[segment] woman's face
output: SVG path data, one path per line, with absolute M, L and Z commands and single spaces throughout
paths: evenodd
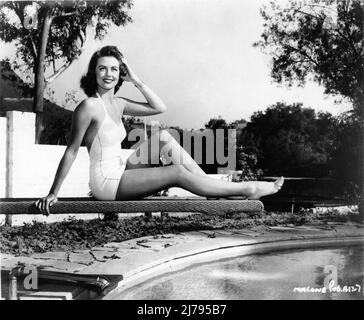
M 117 84 L 119 80 L 120 71 L 119 66 L 119 61 L 115 57 L 107 56 L 105 57 L 100 57 L 97 62 L 96 69 L 96 79 L 98 86 L 106 90 L 110 90 L 114 88 Z

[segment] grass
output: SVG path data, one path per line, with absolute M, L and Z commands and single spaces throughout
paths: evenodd
M 23 226 L 0 226 L 0 252 L 20 255 L 26 255 L 34 252 L 57 251 L 61 250 L 68 251 L 79 249 L 86 249 L 112 242 L 119 242 L 134 238 L 150 235 L 184 232 L 198 230 L 236 229 L 247 228 L 260 225 L 271 226 L 283 225 L 324 224 L 330 221 L 339 221 L 344 222 L 350 220 L 350 215 L 341 213 L 334 210 L 322 212 L 306 209 L 298 213 L 282 212 L 266 212 L 256 215 L 238 214 L 225 217 L 194 214 L 183 218 L 170 216 L 164 217 L 152 217 L 148 218 L 143 216 L 117 220 L 105 219 L 97 219 L 86 221 L 73 218 L 64 221 L 49 224 L 36 222 L 24 224 Z

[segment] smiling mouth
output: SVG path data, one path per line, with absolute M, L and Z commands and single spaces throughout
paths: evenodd
M 113 81 L 113 79 L 103 79 L 103 82 L 108 83 L 112 83 Z

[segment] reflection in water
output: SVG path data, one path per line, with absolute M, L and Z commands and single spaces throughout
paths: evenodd
M 286 275 L 283 273 L 266 273 L 250 272 L 246 272 L 228 271 L 228 272 L 221 270 L 213 270 L 206 276 L 213 278 L 219 279 L 234 280 L 241 280 L 250 281 L 248 280 L 261 281 L 275 279 L 284 278 Z
M 363 299 L 363 246 L 354 246 L 332 249 L 322 249 L 289 251 L 243 257 L 196 266 L 186 270 L 163 276 L 132 288 L 120 294 L 119 299 L 150 299 L 154 300 L 171 299 L 227 299 L 231 300 L 238 299 Z M 314 292 L 294 291 L 295 288 L 311 288 L 315 289 L 325 287 L 325 280 L 337 275 L 337 285 L 346 286 L 361 285 L 361 292 Z M 335 273 L 331 273 L 334 269 Z

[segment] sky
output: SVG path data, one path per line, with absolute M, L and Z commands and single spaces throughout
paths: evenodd
M 123 27 L 112 27 L 103 41 L 94 41 L 92 30 L 87 33 L 87 39 L 83 53 L 64 73 L 50 85 L 55 92 L 56 102 L 62 106 L 66 92 L 77 90 L 76 97 L 80 101 L 85 97 L 79 86 L 80 77 L 86 72 L 89 60 L 94 51 L 105 45 L 116 45 L 126 57 L 130 66 L 139 77 L 144 82 L 158 94 L 169 108 L 165 113 L 147 118 L 147 121 L 153 120 L 165 125 L 191 129 L 203 128 L 210 118 L 216 118 L 220 116 L 228 122 L 240 119 L 248 120 L 254 112 L 263 110 L 277 102 L 293 103 L 298 102 L 317 111 L 328 111 L 336 115 L 348 109 L 347 105 L 334 103 L 335 97 L 323 95 L 325 89 L 310 81 L 302 88 L 295 87 L 289 88 L 272 82 L 270 75 L 270 57 L 262 53 L 259 48 L 254 48 L 253 43 L 258 41 L 263 30 L 263 22 L 258 9 L 269 0 L 133 0 L 134 6 L 129 12 L 134 21 Z M 129 83 L 124 83 L 117 94 L 128 98 L 143 101 L 143 97 L 137 89 Z M 2 45 L 0 58 L 13 57 L 14 45 Z M 73 110 L 75 104 L 68 107 Z

